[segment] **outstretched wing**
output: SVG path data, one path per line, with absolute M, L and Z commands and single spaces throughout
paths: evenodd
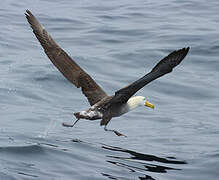
M 104 108 L 105 110 L 109 108 L 112 104 L 119 103 L 126 103 L 130 97 L 134 95 L 136 92 L 149 83 L 154 80 L 166 74 L 171 72 L 175 66 L 176 67 L 182 61 L 187 54 L 189 50 L 189 46 L 188 48 L 183 48 L 179 50 L 174 51 L 164 58 L 147 74 L 141 78 L 129 85 L 115 92 L 115 96 L 106 104 Z
M 78 88 L 81 88 L 83 93 L 87 98 L 90 104 L 91 105 L 95 104 L 107 95 L 97 83 L 78 65 L 63 49 L 58 46 L 58 45 L 40 23 L 32 13 L 28 10 L 27 9 L 25 14 L 28 21 L 36 37 L 39 41 L 48 57 L 52 62 L 65 77 Z

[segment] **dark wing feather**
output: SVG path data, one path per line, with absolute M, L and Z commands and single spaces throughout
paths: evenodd
M 174 51 L 164 58 L 147 74 L 138 80 L 127 86 L 117 91 L 111 101 L 109 101 L 104 108 L 105 110 L 111 106 L 112 104 L 119 103 L 126 103 L 130 97 L 134 95 L 136 92 L 149 83 L 154 80 L 166 74 L 171 72 L 175 66 L 177 66 L 184 58 L 187 54 L 189 50 L 189 46 L 188 48 L 183 48 L 179 50 L 175 51 Z
M 78 88 L 82 87 L 82 90 L 83 94 L 87 97 L 90 104 L 91 105 L 95 104 L 107 95 L 97 83 L 77 64 L 75 62 L 71 57 L 69 57 L 67 53 L 61 48 L 58 45 L 35 17 L 28 9 L 25 14 L 28 21 L 32 28 L 35 35 L 39 41 L 48 57 L 52 62 L 65 77 Z

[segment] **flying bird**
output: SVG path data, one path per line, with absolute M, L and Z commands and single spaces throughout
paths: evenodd
M 171 72 L 185 57 L 189 51 L 189 47 L 176 50 L 172 52 L 157 63 L 153 69 L 148 73 L 139 79 L 125 87 L 116 91 L 114 95 L 107 95 L 105 91 L 95 82 L 93 78 L 78 65 L 64 50 L 60 47 L 32 13 L 27 9 L 25 14 L 28 21 L 36 37 L 39 41 L 43 48 L 45 53 L 51 61 L 62 74 L 73 84 L 78 88 L 81 88 L 82 92 L 88 100 L 90 107 L 86 110 L 74 113 L 74 115 L 77 119 L 74 124 L 70 125 L 65 123 L 63 123 L 64 126 L 73 127 L 79 119 L 95 120 L 100 119 L 100 125 L 103 126 L 104 124 L 104 130 L 108 131 L 112 131 L 119 136 L 124 135 L 115 130 L 107 129 L 107 125 L 113 117 L 117 117 L 122 115 L 140 106 L 146 106 L 154 109 L 154 105 L 149 102 L 146 97 L 140 96 L 133 96 L 136 92 L 152 81 L 166 74 Z

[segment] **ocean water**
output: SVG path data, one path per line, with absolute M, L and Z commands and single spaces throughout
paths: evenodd
M 24 1 L 2 0 L 0 10 L 0 151 L 0 180 L 73 180 L 100 180 L 104 179 L 125 180 L 203 180 L 207 179 L 217 180 L 219 176 L 219 85 L 218 81 L 219 73 L 219 1 L 215 0 L 184 0 L 180 1 L 172 0 L 163 1 L 141 0 L 103 1 L 99 0 L 65 1 L 52 0 Z M 82 67 L 110 94 L 134 81 L 151 70 L 158 61 L 174 50 L 189 46 L 191 49 L 184 61 L 171 73 L 151 83 L 136 94 L 146 96 L 155 106 L 154 110 L 141 107 L 119 118 L 115 118 L 109 123 L 109 127 L 124 133 L 127 137 L 118 137 L 99 126 L 99 121 L 79 121 L 74 128 L 68 128 L 61 126 L 62 122 L 74 122 L 73 112 L 86 109 L 90 106 L 82 93 L 64 78 L 54 67 L 44 53 L 27 22 L 24 15 L 26 9 L 31 10 L 62 48 Z

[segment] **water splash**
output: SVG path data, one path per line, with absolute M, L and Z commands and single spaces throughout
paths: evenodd
M 43 132 L 38 135 L 39 138 L 45 138 L 49 136 L 49 133 L 55 129 L 57 123 L 56 120 L 52 119 L 51 119 L 48 126 L 47 126 Z

